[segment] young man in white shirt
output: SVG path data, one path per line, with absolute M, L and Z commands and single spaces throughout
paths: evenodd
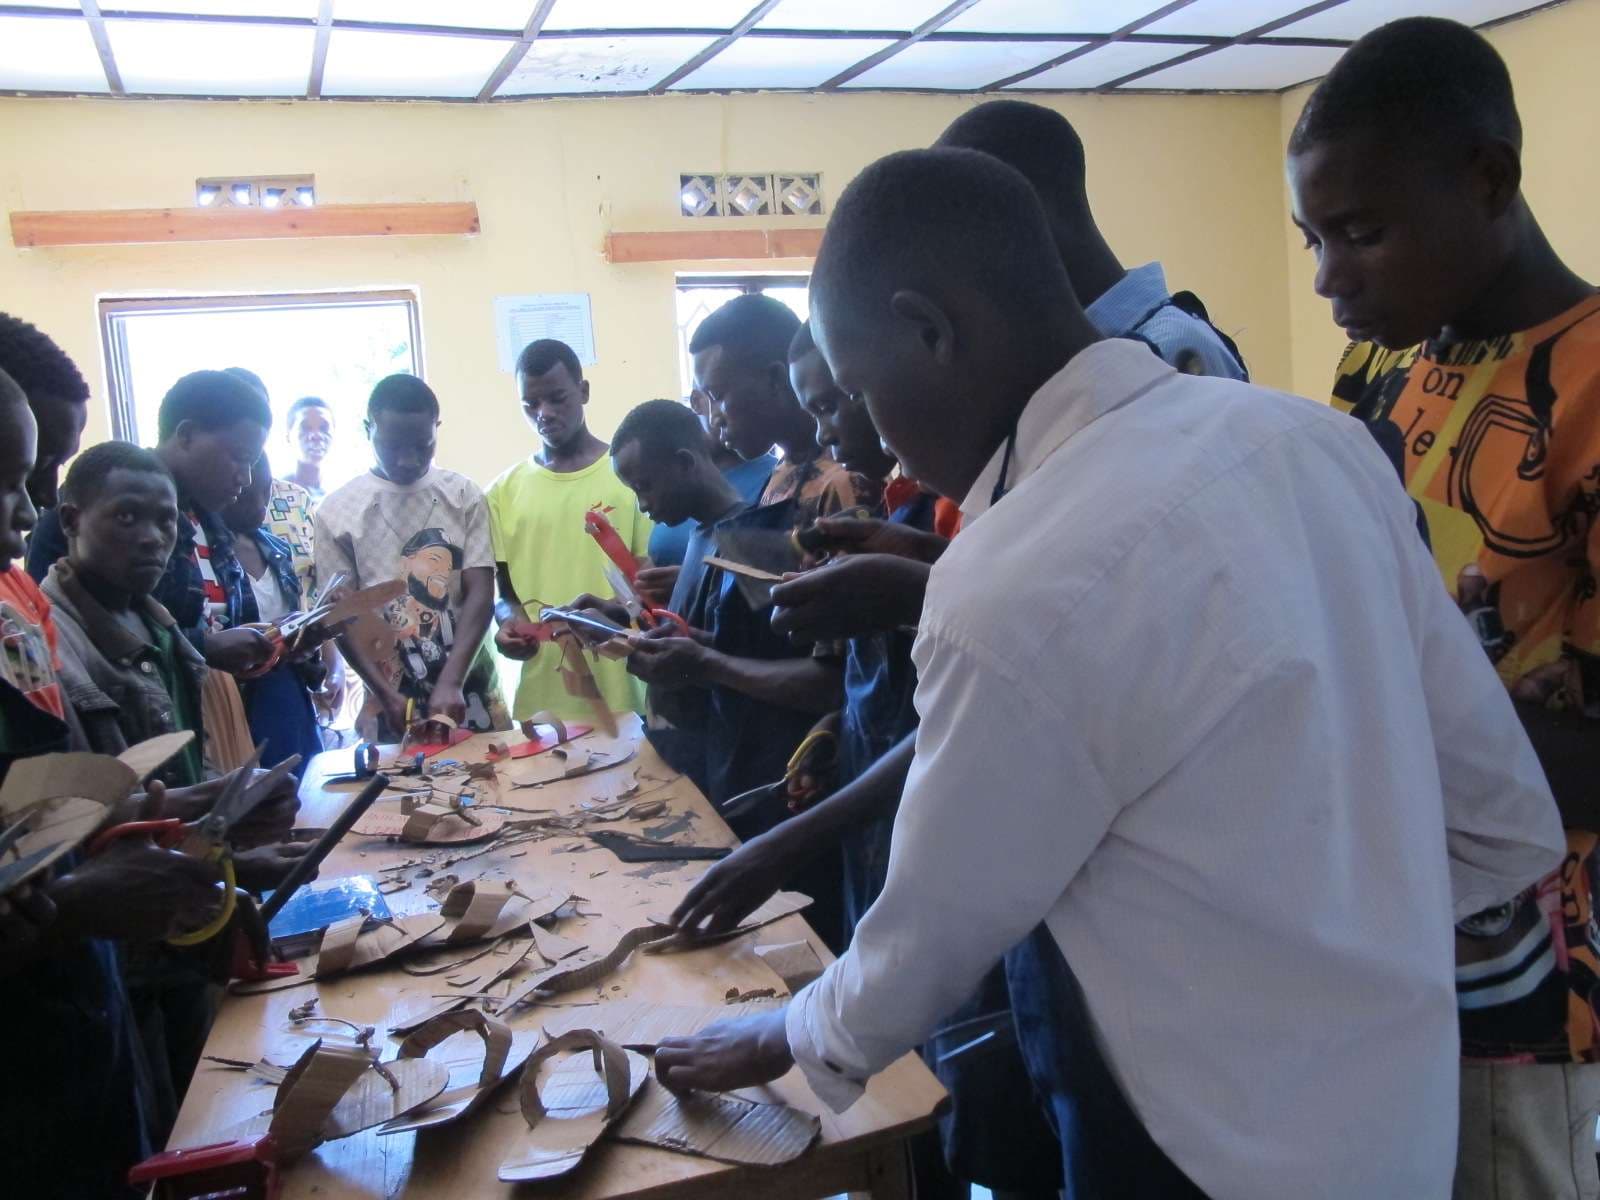
M 838 202 L 812 281 L 813 332 L 841 388 L 860 396 L 907 472 L 962 504 L 967 525 L 933 570 L 914 655 L 919 674 L 917 755 L 896 820 L 888 881 L 845 955 L 781 1013 L 662 1044 L 656 1068 L 667 1086 L 729 1088 L 775 1077 L 797 1063 L 823 1100 L 842 1109 L 857 1100 L 869 1077 L 918 1043 L 994 962 L 1043 922 L 1052 966 L 1069 959 L 1083 991 L 1087 1043 L 1099 1051 L 1136 1127 L 1121 1161 L 1096 1163 L 1103 1195 L 1280 1200 L 1284 1196 L 1441 1197 L 1454 1166 L 1457 1090 L 1452 920 L 1514 895 L 1558 862 L 1563 842 L 1555 806 L 1509 701 L 1438 582 L 1392 468 L 1362 427 L 1326 407 L 1235 382 L 1182 376 L 1135 342 L 1100 339 L 1076 300 L 1036 197 L 1018 173 L 975 151 L 931 150 L 897 153 L 866 169 Z M 1082 1140 L 1073 1060 L 1050 1049 L 1073 1032 L 1048 1019 L 1059 976 L 1041 971 L 1015 1005 L 1047 1016 L 1019 1034 L 1062 1136 L 1068 1172 Z

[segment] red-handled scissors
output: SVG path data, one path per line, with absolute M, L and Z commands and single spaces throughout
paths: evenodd
M 595 540 L 619 574 L 606 573 L 610 582 L 624 603 L 639 610 L 641 628 L 649 629 L 664 625 L 675 626 L 679 636 L 691 636 L 690 627 L 682 617 L 664 607 L 652 605 L 640 596 L 637 589 L 637 576 L 641 566 L 600 507 L 589 509 L 585 516 L 585 529 Z

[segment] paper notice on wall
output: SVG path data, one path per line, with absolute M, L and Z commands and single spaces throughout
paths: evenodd
M 499 363 L 502 371 L 513 373 L 518 355 L 531 342 L 543 339 L 556 339 L 569 345 L 585 367 L 596 362 L 590 301 L 588 293 L 551 293 L 494 297 L 494 307 Z

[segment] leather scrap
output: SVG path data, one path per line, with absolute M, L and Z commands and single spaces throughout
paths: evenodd
M 733 1164 L 769 1166 L 790 1162 L 805 1152 L 820 1136 L 820 1118 L 781 1103 L 760 1103 L 724 1093 L 694 1092 L 678 1095 L 656 1082 L 650 1085 L 611 1132 L 617 1140 L 644 1144 Z

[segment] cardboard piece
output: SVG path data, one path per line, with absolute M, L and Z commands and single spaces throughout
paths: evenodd
M 143 780 L 159 769 L 193 740 L 195 735 L 193 730 L 182 730 L 155 736 L 129 747 L 117 756 L 118 760 L 131 769 L 139 781 Z
M 0 814 L 15 820 L 26 810 L 49 801 L 70 797 L 83 798 L 107 808 L 125 799 L 139 782 L 139 777 L 131 767 L 109 756 L 83 752 L 69 752 L 19 758 L 12 763 L 0 787 Z
M 786 1163 L 802 1155 L 820 1135 L 820 1118 L 780 1103 L 760 1103 L 724 1093 L 696 1092 L 678 1095 L 654 1081 L 610 1132 L 617 1140 L 650 1145 L 728 1163 L 764 1166 Z
M 630 930 L 605 954 L 597 957 L 591 956 L 577 962 L 565 962 L 539 973 L 512 990 L 499 1006 L 499 1011 L 506 1012 L 538 994 L 546 995 L 572 991 L 598 982 L 619 967 L 636 948 L 673 935 L 674 931 L 671 926 L 651 924 Z
M 450 1080 L 450 1071 L 444 1064 L 421 1058 L 406 1058 L 378 1064 L 361 1076 L 343 1095 L 324 1125 L 324 1134 L 329 1139 L 345 1137 L 399 1118 L 433 1099 L 445 1090 Z
M 373 1052 L 363 1045 L 319 1039 L 311 1044 L 287 1073 L 276 1091 L 272 1110 L 249 1119 L 228 1132 L 229 1137 L 242 1138 L 271 1133 L 286 1161 L 298 1158 L 324 1141 L 348 1136 L 403 1115 L 443 1092 L 451 1073 L 441 1064 L 418 1058 L 379 1064 Z
M 375 922 L 367 929 L 369 918 L 360 914 L 332 923 L 324 932 L 317 953 L 301 961 L 299 975 L 254 981 L 236 980 L 229 984 L 229 992 L 245 995 L 287 989 L 373 966 L 408 948 L 444 925 L 444 918 L 433 912 L 403 917 L 390 921 Z
M 324 933 L 319 948 L 315 973 L 318 978 L 326 978 L 371 966 L 414 944 L 444 924 L 439 914 L 428 913 L 405 917 L 389 922 L 375 923 L 369 929 L 367 918 L 360 914 L 331 924 Z
M 472 813 L 478 824 L 472 824 L 458 814 L 453 806 L 423 802 L 408 812 L 392 807 L 372 807 L 351 829 L 358 836 L 395 838 L 412 844 L 433 845 L 464 844 L 488 839 L 499 833 L 506 820 L 505 813 L 483 810 Z
M 665 1039 L 691 1036 L 720 1021 L 770 1012 L 785 1005 L 781 1000 L 757 1000 L 741 1006 L 731 1013 L 728 1005 L 678 1005 L 660 1004 L 641 999 L 619 998 L 589 1006 L 557 1011 L 542 1021 L 545 1036 L 557 1037 L 576 1028 L 591 1028 L 609 1040 L 625 1047 L 650 1052 Z
M 545 1043 L 528 1059 L 519 1088 L 520 1106 L 530 1129 L 499 1168 L 498 1177 L 503 1182 L 523 1182 L 556 1178 L 573 1170 L 604 1131 L 622 1115 L 644 1086 L 650 1070 L 644 1057 L 607 1041 L 591 1030 L 578 1029 Z M 554 1055 L 576 1050 L 550 1070 L 544 1088 L 540 1087 L 541 1066 Z
M 0 855 L 0 896 L 7 894 L 41 874 L 88 839 L 106 819 L 107 808 L 93 800 L 81 797 L 66 797 L 41 803 L 14 819 L 8 814 L 3 826 L 8 829 L 25 821 L 24 830 Z M 22 763 L 30 760 L 20 760 L 12 766 L 13 771 Z
M 559 625 L 554 628 L 553 637 L 563 656 L 558 670 L 568 694 L 585 702 L 591 710 L 596 727 L 612 738 L 618 735 L 618 726 L 615 717 L 600 691 L 583 651 L 582 642 L 568 625 Z
M 425 1056 L 437 1046 L 448 1046 L 461 1034 L 475 1034 L 483 1041 L 482 1061 L 442 1059 L 450 1066 L 450 1078 L 445 1090 L 416 1109 L 381 1126 L 378 1136 L 440 1126 L 461 1119 L 485 1102 L 505 1082 L 520 1070 L 538 1043 L 540 1034 L 535 1030 L 513 1030 L 476 1010 L 462 1009 L 436 1018 L 412 1031 L 399 1046 L 398 1057 L 404 1059 Z
M 792 996 L 824 973 L 824 965 L 808 941 L 796 941 L 786 943 L 756 947 L 753 952 L 778 976 Z
M 548 888 L 532 895 L 523 893 L 512 880 L 495 881 L 479 878 L 458 883 L 448 891 L 438 914 L 451 924 L 425 939 L 424 946 L 457 945 L 479 940 L 500 938 L 539 919 L 546 918 L 570 898 L 570 893 Z
M 646 953 L 669 953 L 693 950 L 715 945 L 735 938 L 800 911 L 812 903 L 811 897 L 797 892 L 779 891 L 745 918 L 738 926 L 724 932 L 715 934 L 693 934 L 682 931 L 674 932 L 673 936 L 647 948 Z

